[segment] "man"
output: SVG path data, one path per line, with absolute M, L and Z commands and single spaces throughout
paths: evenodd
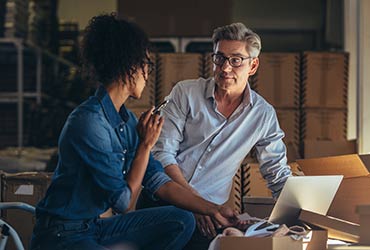
M 251 89 L 248 83 L 248 78 L 256 72 L 259 65 L 258 57 L 261 47 L 261 42 L 258 35 L 240 23 L 236 23 L 215 29 L 213 36 L 214 53 L 212 55 L 214 77 L 207 79 L 187 80 L 178 83 L 167 98 L 170 102 L 162 113 L 165 118 L 165 122 L 159 138 L 153 149 L 153 153 L 156 159 L 160 161 L 165 168 L 165 172 L 175 181 L 205 199 L 221 205 L 227 201 L 232 185 L 232 180 L 242 161 L 252 148 L 256 148 L 261 173 L 266 180 L 274 197 L 278 196 L 287 178 L 291 173 L 290 167 L 286 163 L 286 149 L 282 140 L 284 134 L 280 127 L 273 107 Z M 209 217 L 195 214 L 198 229 L 186 249 L 207 249 L 209 239 L 216 235 L 216 226 Z

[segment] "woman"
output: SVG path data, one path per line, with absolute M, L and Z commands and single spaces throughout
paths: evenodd
M 113 15 L 100 15 L 92 19 L 86 29 L 82 43 L 82 56 L 83 66 L 100 84 L 95 94 L 75 109 L 67 119 L 59 139 L 59 161 L 50 186 L 45 196 L 37 206 L 36 213 L 37 219 L 33 234 L 31 246 L 31 250 L 70 249 L 86 250 L 99 249 L 110 249 L 109 245 L 128 244 L 137 249 L 181 249 L 190 238 L 194 229 L 194 219 L 191 213 L 172 206 L 128 212 L 137 197 L 142 185 L 149 193 L 180 207 L 211 216 L 221 225 L 231 225 L 236 218 L 231 209 L 208 202 L 193 194 L 171 180 L 164 172 L 160 163 L 151 156 L 150 151 L 159 136 L 163 123 L 163 118 L 156 114 L 152 114 L 153 108 L 144 113 L 137 122 L 134 114 L 125 108 L 124 103 L 129 97 L 140 98 L 152 66 L 149 55 L 149 42 L 145 33 L 133 23 L 118 19 Z M 117 214 L 108 218 L 98 217 L 110 208 Z

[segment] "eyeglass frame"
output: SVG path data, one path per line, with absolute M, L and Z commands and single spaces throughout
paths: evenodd
M 253 59 L 257 57 L 248 56 L 250 57 L 234 56 L 227 57 L 222 54 L 214 53 L 211 54 L 211 59 L 214 64 L 218 66 L 223 66 L 226 61 L 227 60 L 230 66 L 234 68 L 237 68 L 242 66 L 243 65 L 243 61 L 249 59 Z M 232 65 L 232 63 L 230 61 L 231 58 L 241 58 L 241 62 L 240 65 L 236 66 Z M 223 62 L 220 64 L 215 63 L 214 58 L 214 56 L 219 56 L 223 57 Z

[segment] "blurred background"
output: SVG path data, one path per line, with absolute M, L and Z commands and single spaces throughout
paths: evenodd
M 176 82 L 183 79 L 212 76 L 212 66 L 209 55 L 212 51 L 211 35 L 214 28 L 233 22 L 242 22 L 260 35 L 262 39 L 261 67 L 250 81 L 250 85 L 276 108 L 281 126 L 285 131 L 290 161 L 300 158 L 347 153 L 370 153 L 370 132 L 364 129 L 370 125 L 370 111 L 365 108 L 370 105 L 365 93 L 370 93 L 369 73 L 365 69 L 369 56 L 369 31 L 364 24 L 369 22 L 370 6 L 367 0 L 282 0 L 278 1 L 262 0 L 189 0 L 185 1 L 163 0 L 152 1 L 146 0 L 127 1 L 119 0 L 0 0 L 0 148 L 3 155 L 27 155 L 27 149 L 53 151 L 57 145 L 58 136 L 66 118 L 73 108 L 94 92 L 95 85 L 80 77 L 79 44 L 83 30 L 92 16 L 103 13 L 117 12 L 119 16 L 137 22 L 149 35 L 153 46 L 156 68 L 140 101 L 129 101 L 127 106 L 137 114 L 161 101 L 169 92 Z

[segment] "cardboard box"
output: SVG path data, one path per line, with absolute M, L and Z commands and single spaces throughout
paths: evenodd
M 303 109 L 301 112 L 301 135 L 300 137 L 304 140 L 346 140 L 347 134 L 347 109 Z
M 257 92 L 276 108 L 299 108 L 299 97 L 300 75 L 300 55 L 297 53 L 262 53 L 259 57 L 260 62 L 258 70 L 254 79 L 254 87 Z
M 359 216 L 360 218 L 360 244 L 367 245 L 369 245 L 370 247 L 370 205 L 360 205 L 356 207 L 356 212 Z
M 43 198 L 48 186 L 49 186 L 51 179 L 51 173 L 33 172 L 24 172 L 26 173 L 10 174 L 3 174 L 1 178 L 2 188 L 1 193 L 2 201 L 7 202 L 23 202 L 34 206 Z M 2 215 L 5 221 L 11 225 L 18 233 L 26 249 L 29 248 L 33 228 L 35 221 L 34 215 L 22 210 L 9 209 L 2 212 Z M 11 250 L 16 249 L 12 239 L 8 243 L 7 250 Z
M 303 157 L 305 158 L 324 157 L 342 155 L 349 154 L 353 154 L 357 152 L 356 147 L 357 149 L 356 140 L 349 140 L 351 141 L 343 140 L 304 140 L 303 147 Z
M 264 218 L 268 218 L 270 215 L 275 204 L 275 200 L 271 197 L 252 197 L 244 196 L 243 199 L 243 212 L 245 212 L 252 216 L 263 219 Z
M 299 143 L 300 137 L 299 139 L 300 125 L 299 118 L 300 114 L 298 109 L 286 109 L 278 108 L 280 109 L 275 109 L 279 123 L 281 129 L 285 132 L 285 136 L 283 140 L 286 146 L 287 150 L 287 154 L 288 162 L 292 162 L 297 159 L 301 158 L 299 154 Z
M 308 108 L 347 108 L 348 74 L 348 62 L 349 54 L 344 52 L 304 52 L 302 56 L 302 87 L 303 107 Z
M 311 230 L 311 238 L 307 241 L 309 242 L 304 242 L 307 240 L 304 240 L 303 245 L 303 249 L 306 250 L 322 250 L 327 248 L 328 233 L 327 230 L 317 227 Z
M 203 77 L 206 78 L 212 77 L 214 76 L 213 69 L 214 65 L 212 61 L 211 54 L 213 53 L 205 53 L 203 56 Z
M 196 79 L 203 75 L 203 68 L 202 55 L 194 53 L 161 53 L 158 55 L 157 66 L 157 92 L 156 97 L 157 103 L 161 102 L 171 91 L 174 85 L 178 82 L 182 80 L 192 79 Z
M 285 135 L 284 141 L 288 142 L 292 142 L 298 145 L 299 141 L 299 131 L 300 127 L 299 120 L 299 110 L 297 109 L 275 109 L 279 123 L 280 127 L 284 131 Z
M 262 176 L 260 172 L 259 165 L 258 163 L 250 163 L 246 165 L 245 171 L 247 174 L 247 178 L 245 181 L 246 185 L 245 186 L 245 190 L 244 194 L 245 196 L 256 197 L 272 197 L 272 193 L 271 192 L 267 187 L 267 183 L 265 179 Z
M 225 204 L 232 208 L 240 214 L 242 211 L 242 199 L 241 201 L 242 193 L 242 168 L 239 168 L 239 169 L 233 179 L 233 184 L 230 193 L 228 201 Z
M 328 245 L 328 250 L 370 250 L 370 246 L 359 245 L 355 244 L 356 245 Z
M 302 241 L 300 240 L 297 241 L 287 236 L 285 237 L 266 237 L 262 238 L 248 237 L 227 236 L 219 238 L 219 246 L 220 246 L 219 250 L 243 250 L 247 249 L 280 250 L 302 250 Z
M 297 142 L 288 142 L 283 140 L 285 144 L 287 153 L 287 160 L 288 164 L 290 164 L 294 163 L 297 159 L 301 159 L 302 158 L 299 151 L 299 143 Z
M 297 162 L 305 175 L 343 175 L 344 177 L 341 184 L 331 205 L 327 214 L 334 217 L 355 223 L 359 223 L 359 217 L 356 213 L 356 206 L 360 204 L 370 204 L 370 196 L 368 192 L 370 189 L 370 177 L 368 168 L 370 161 L 370 155 L 364 155 L 350 154 L 352 155 L 347 155 L 328 157 L 299 160 Z
M 300 214 L 299 219 L 304 222 L 327 230 L 329 238 L 341 240 L 349 242 L 358 242 L 360 234 L 360 225 L 346 221 L 335 218 L 334 217 L 321 215 L 310 211 L 302 210 Z

